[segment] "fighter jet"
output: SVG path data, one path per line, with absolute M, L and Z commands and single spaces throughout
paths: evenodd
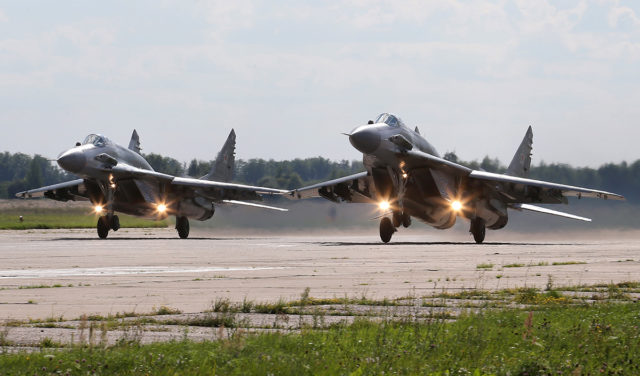
M 378 204 L 383 213 L 379 228 L 381 241 L 387 243 L 400 226 L 409 227 L 412 216 L 437 229 L 448 229 L 454 225 L 458 216 L 470 221 L 470 231 L 476 243 L 482 243 L 485 238 L 486 227 L 493 230 L 504 228 L 508 221 L 508 209 L 532 211 L 585 221 L 590 219 L 533 205 L 534 203 L 547 204 L 568 203 L 567 197 L 589 197 L 605 199 L 624 200 L 621 195 L 598 190 L 559 184 L 527 178 L 530 169 L 533 134 L 530 126 L 505 174 L 500 174 L 471 169 L 440 157 L 436 150 L 421 134 L 417 127 L 413 130 L 406 126 L 400 118 L 390 113 L 384 113 L 366 125 L 357 127 L 347 134 L 352 145 L 363 154 L 363 160 L 366 171 L 356 174 L 298 189 L 290 192 L 290 198 L 299 199 L 314 197 L 322 197 L 334 202 L 350 202 Z
M 232 129 L 211 170 L 208 174 L 198 179 L 174 176 L 154 171 L 142 155 L 138 133 L 134 129 L 128 148 L 123 147 L 99 134 L 91 134 L 72 148 L 61 153 L 57 159 L 59 166 L 65 170 L 80 177 L 79 179 L 17 193 L 15 196 L 25 198 L 44 197 L 60 201 L 77 200 L 90 201 L 99 217 L 97 223 L 98 237 L 107 238 L 109 230 L 117 231 L 121 226 L 116 212 L 154 219 L 163 219 L 173 214 L 176 218 L 176 229 L 180 238 L 187 238 L 190 230 L 188 218 L 203 221 L 214 216 L 216 204 L 228 204 L 245 205 L 268 209 L 287 211 L 283 209 L 246 201 L 260 201 L 263 194 L 282 194 L 289 191 L 230 183 L 234 168 L 236 135 Z

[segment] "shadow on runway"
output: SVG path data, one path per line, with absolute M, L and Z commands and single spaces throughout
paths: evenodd
M 178 241 L 201 240 L 248 240 L 250 239 L 253 240 L 257 238 L 229 238 L 207 237 L 190 237 L 187 239 L 183 239 L 176 237 L 114 237 L 106 239 L 101 239 L 97 237 L 64 237 L 62 238 L 54 238 L 50 240 L 55 241 L 121 241 L 125 240 L 129 241 L 134 240 L 155 240 Z
M 377 241 L 379 242 L 314 242 L 311 244 L 317 244 L 323 246 L 391 246 L 395 245 L 400 246 L 408 246 L 423 245 L 427 246 L 450 245 L 468 245 L 480 247 L 493 245 L 504 246 L 567 246 L 586 245 L 586 243 L 538 243 L 516 242 L 486 242 L 481 244 L 477 244 L 473 242 L 396 242 L 384 243 Z

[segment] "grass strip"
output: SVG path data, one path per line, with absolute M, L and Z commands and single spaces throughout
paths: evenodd
M 13 210 L 0 212 L 0 230 L 52 229 L 85 228 L 95 228 L 97 221 L 97 216 L 85 210 L 75 209 L 71 210 L 39 209 L 26 211 Z M 122 214 L 118 214 L 122 228 L 163 228 L 168 226 L 167 220 L 156 221 Z M 24 217 L 22 222 L 18 219 L 21 215 Z
M 74 347 L 56 351 L 44 349 L 37 353 L 7 354 L 0 356 L 0 374 L 42 374 L 55 373 L 113 375 L 151 374 L 156 375 L 208 375 L 213 374 L 244 375 L 389 374 L 451 375 L 456 374 L 485 375 L 508 374 L 530 375 L 547 374 L 607 374 L 640 375 L 640 330 L 638 324 L 640 304 L 606 304 L 546 307 L 530 312 L 515 309 L 491 310 L 463 315 L 456 321 L 437 320 L 425 321 L 413 320 L 376 322 L 358 319 L 352 325 L 335 325 L 326 330 L 304 330 L 298 333 L 268 333 L 248 335 L 238 331 L 227 339 L 211 342 L 179 341 L 146 345 L 125 340 L 110 348 Z

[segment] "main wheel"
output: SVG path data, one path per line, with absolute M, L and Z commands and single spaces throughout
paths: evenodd
M 117 231 L 120 227 L 119 217 L 117 215 L 113 215 L 111 218 L 111 226 L 110 226 L 112 230 Z
M 484 219 L 480 218 L 476 218 L 472 220 L 471 221 L 470 232 L 472 233 L 475 241 L 478 245 L 484 241 L 485 237 L 486 230 L 485 223 Z
M 178 233 L 180 238 L 185 239 L 188 237 L 190 228 L 188 219 L 186 217 L 182 216 L 178 216 L 177 218 L 176 216 L 176 227 L 175 227 Z
M 380 236 L 381 240 L 385 243 L 387 243 L 390 241 L 393 234 L 396 230 L 392 222 L 388 217 L 383 217 L 380 223 Z
M 107 238 L 110 227 L 108 223 L 108 219 L 106 216 L 102 216 L 98 218 L 97 227 L 97 231 L 99 238 L 103 239 Z
M 402 222 L 403 227 L 408 228 L 411 224 L 411 218 L 408 214 L 404 213 L 403 215 Z

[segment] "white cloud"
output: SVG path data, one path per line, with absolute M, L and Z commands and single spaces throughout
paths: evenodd
M 209 1 L 205 1 L 199 4 L 199 8 L 201 8 L 204 16 L 212 28 L 211 37 L 219 41 L 225 34 L 231 31 L 250 28 L 254 23 L 255 12 L 254 7 L 255 2 L 250 0 L 236 0 L 232 1 L 220 0 L 213 0 Z
M 620 6 L 615 6 L 609 11 L 608 18 L 608 22 L 611 27 L 617 27 L 624 23 L 629 23 L 632 27 L 636 28 L 640 26 L 640 20 L 632 9 L 628 7 Z
M 78 46 L 93 46 L 107 44 L 113 44 L 116 39 L 116 34 L 113 28 L 92 24 L 91 25 L 85 24 L 83 25 L 62 25 L 55 29 L 50 35 L 50 39 L 65 39 Z
M 179 39 L 174 30 L 186 28 L 183 24 L 156 26 L 152 18 L 148 23 L 154 35 L 138 35 L 139 25 L 133 20 L 81 14 L 67 22 L 47 24 L 0 41 L 0 85 L 5 93 L 21 93 L 26 103 L 62 114 L 57 121 L 42 109 L 26 116 L 8 104 L 0 104 L 0 122 L 36 127 L 39 122 L 54 126 L 76 121 L 75 129 L 83 129 L 89 121 L 96 128 L 106 127 L 114 132 L 135 123 L 154 131 L 147 143 L 162 152 L 166 136 L 176 124 L 198 135 L 216 131 L 204 126 L 215 122 L 217 129 L 234 126 L 245 137 L 241 140 L 244 156 L 283 158 L 323 154 L 334 159 L 354 154 L 347 144 L 334 146 L 340 133 L 383 110 L 395 111 L 422 130 L 443 151 L 455 148 L 467 159 L 495 153 L 474 140 L 504 134 L 517 140 L 530 121 L 541 135 L 555 129 L 570 135 L 588 124 L 593 127 L 613 112 L 621 114 L 611 128 L 621 134 L 629 123 L 620 117 L 636 114 L 624 106 L 632 106 L 639 77 L 625 77 L 623 70 L 633 73 L 640 57 L 639 35 L 627 25 L 635 23 L 635 12 L 610 2 L 597 17 L 608 30 L 593 30 L 586 19 L 593 3 L 582 1 L 565 10 L 543 0 L 512 3 L 504 1 L 408 1 L 289 2 L 282 6 L 269 2 L 243 0 L 239 2 L 202 2 L 190 9 L 182 2 L 163 2 L 169 13 L 176 7 L 195 16 L 191 39 Z M 546 148 L 543 159 L 594 164 L 605 155 L 621 155 L 619 150 L 598 150 L 585 162 Z M 187 159 L 195 156 L 210 159 L 206 138 L 176 157 Z M 264 140 L 290 131 L 292 127 L 300 127 L 300 145 L 288 146 L 289 139 Z M 586 132 L 584 143 L 596 142 L 599 134 Z M 451 139 L 452 132 L 468 136 Z M 135 45 L 126 42 L 129 36 L 135 37 Z M 191 155 L 202 148 L 203 155 Z M 16 100 L 6 94 L 1 99 Z
M 538 0 L 534 1 L 524 0 L 515 0 L 518 8 L 523 17 L 522 22 L 519 22 L 520 28 L 526 33 L 559 32 L 566 32 L 571 30 L 581 21 L 582 17 L 587 9 L 587 2 L 581 1 L 573 8 L 561 10 L 551 4 L 546 0 Z

